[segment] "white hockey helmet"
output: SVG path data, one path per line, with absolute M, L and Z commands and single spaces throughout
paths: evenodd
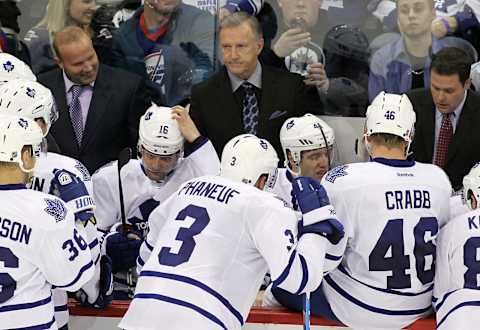
M 220 175 L 235 181 L 251 185 L 255 185 L 259 177 L 265 173 L 268 177 L 264 189 L 273 189 L 277 175 L 278 157 L 275 150 L 267 140 L 259 138 L 251 134 L 243 134 L 233 138 L 225 145 L 222 153 L 220 169 Z
M 473 209 L 471 196 L 473 195 L 476 199 L 477 203 L 476 207 L 479 208 L 480 206 L 480 163 L 476 163 L 472 168 L 468 174 L 463 178 L 463 198 L 466 203 L 470 209 Z
M 33 153 L 37 158 L 40 154 L 40 147 L 43 137 L 40 127 L 32 120 L 26 117 L 14 116 L 1 116 L 0 117 L 0 161 L 18 163 L 23 172 L 30 172 L 34 170 L 34 168 L 26 170 L 21 157 L 23 146 L 32 146 L 33 150 Z
M 0 115 L 14 115 L 26 117 L 33 120 L 42 118 L 46 125 L 47 129 L 44 135 L 46 136 L 51 126 L 58 118 L 58 114 L 55 102 L 51 91 L 46 87 L 34 81 L 30 81 L 22 79 L 14 79 L 0 86 Z
M 0 85 L 14 79 L 23 79 L 31 81 L 37 81 L 37 79 L 28 65 L 19 59 L 7 53 L 0 53 Z
M 152 104 L 141 118 L 139 128 L 139 146 L 156 155 L 171 155 L 179 152 L 183 152 L 184 138 L 175 119 L 172 119 L 171 108 L 166 107 L 162 107 Z
M 385 133 L 394 135 L 400 137 L 408 143 L 407 152 L 413 139 L 414 128 L 416 117 L 413 107 L 408 97 L 404 94 L 400 95 L 381 92 L 375 98 L 371 104 L 367 109 L 365 125 L 365 135 L 369 136 L 376 133 Z
M 332 151 L 335 140 L 334 131 L 325 121 L 311 114 L 306 114 L 303 116 L 290 118 L 285 121 L 280 131 L 280 140 L 285 158 L 285 167 L 289 168 L 287 153 L 289 149 L 296 166 L 299 167 L 301 159 L 301 152 L 322 148 L 327 148 Z

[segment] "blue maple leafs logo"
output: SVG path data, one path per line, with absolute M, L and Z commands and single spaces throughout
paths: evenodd
M 286 124 L 286 128 L 287 130 L 292 128 L 294 125 L 294 121 L 293 119 L 291 120 Z
M 47 206 L 44 210 L 46 213 L 53 217 L 54 217 L 56 222 L 59 222 L 65 219 L 67 212 L 67 210 L 62 201 L 61 201 L 57 199 L 51 199 L 45 198 L 45 203 L 46 201 Z
M 266 142 L 264 140 L 260 140 L 260 145 L 263 149 L 268 150 L 268 146 Z
M 15 67 L 13 63 L 10 61 L 8 61 L 4 63 L 3 62 L 3 66 L 4 70 L 8 72 L 12 72 L 13 71 Z
M 23 129 L 27 129 L 28 127 L 28 122 L 23 118 L 19 118 L 18 122 L 19 126 L 23 128 Z
M 326 181 L 333 183 L 334 183 L 337 178 L 348 175 L 347 171 L 345 170 L 349 167 L 346 165 L 342 165 L 334 168 L 328 172 L 326 177 Z
M 36 94 L 36 93 L 35 89 L 28 87 L 26 89 L 26 95 L 32 98 L 34 98 Z
M 81 173 L 82 177 L 82 181 L 90 181 L 91 179 L 90 173 L 89 172 L 83 164 L 78 161 L 77 161 L 75 165 L 73 166 Z

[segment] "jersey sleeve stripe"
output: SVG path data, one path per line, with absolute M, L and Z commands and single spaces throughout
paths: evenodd
M 139 256 L 138 255 L 137 262 L 138 264 L 143 267 L 145 263 L 141 257 Z
M 14 329 L 9 329 L 12 330 L 37 330 L 50 329 L 51 327 L 55 322 L 55 318 L 54 318 L 49 322 L 44 324 L 32 326 L 20 328 Z
M 308 267 L 305 258 L 300 254 L 299 253 L 299 257 L 302 269 L 302 280 L 300 286 L 298 290 L 295 294 L 298 295 L 303 291 L 308 281 Z
M 456 310 L 466 306 L 480 306 L 480 301 L 468 301 L 457 305 L 450 310 L 437 324 L 436 330 L 437 329 L 439 329 L 442 324 L 448 317 L 448 316 Z
M 184 157 L 186 158 L 187 157 L 194 153 L 194 152 L 198 150 L 205 144 L 209 141 L 208 138 L 201 136 L 198 138 L 198 142 L 196 139 L 191 145 L 191 148 L 186 148 Z
M 35 302 L 29 303 L 10 305 L 0 307 L 0 313 L 5 312 L 16 311 L 18 310 L 29 309 L 48 304 L 52 301 L 52 297 L 50 295 L 49 297 Z
M 95 239 L 88 245 L 90 249 L 92 249 L 98 245 L 99 243 L 98 239 Z
M 439 300 L 437 299 L 434 301 L 432 300 L 434 304 L 435 311 L 438 312 L 448 297 L 452 294 L 458 291 L 459 290 L 454 290 L 444 295 L 442 300 L 440 302 L 436 303 L 435 302 Z
M 148 243 L 146 239 L 145 239 L 144 243 L 145 241 L 145 246 L 151 251 L 153 251 L 154 247 Z
M 217 324 L 224 329 L 227 330 L 227 328 L 223 322 L 214 315 L 203 309 L 193 304 L 181 300 L 166 296 L 158 294 L 153 294 L 139 293 L 134 295 L 134 299 L 153 299 L 162 301 L 181 306 L 191 309 L 197 312 Z
M 101 257 L 101 253 L 100 252 L 97 256 L 97 257 L 94 262 L 94 265 L 97 265 Z
M 288 263 L 286 267 L 277 279 L 273 281 L 273 286 L 279 286 L 287 277 L 289 273 L 292 266 L 294 260 L 296 256 L 296 250 L 294 250 L 291 255 Z
M 227 299 L 213 289 L 199 281 L 188 277 L 175 274 L 166 273 L 153 271 L 141 271 L 140 277 L 150 276 L 148 277 L 157 277 L 169 279 L 176 281 L 178 281 L 192 285 L 199 288 L 213 296 L 221 302 L 237 319 L 241 325 L 245 324 L 243 318 L 239 311 L 236 310 Z
M 379 288 L 366 284 L 350 275 L 347 271 L 343 266 L 344 265 L 339 265 L 337 269 L 347 276 L 352 279 L 358 283 L 363 285 L 371 289 L 386 293 L 391 294 L 402 296 L 417 296 L 422 295 L 428 292 L 433 290 L 433 284 L 423 291 L 418 293 L 403 292 L 387 289 Z
M 53 288 L 64 288 L 69 287 L 73 285 L 79 281 L 83 273 L 93 267 L 94 265 L 93 261 L 90 261 L 80 269 L 79 273 L 77 275 L 74 279 L 74 280 L 67 284 L 66 285 L 56 286 Z
M 338 260 L 342 259 L 343 256 L 338 256 L 332 255 L 327 253 L 325 256 L 326 259 L 334 261 L 338 261 Z
M 362 308 L 372 312 L 382 314 L 395 316 L 406 315 L 415 315 L 422 314 L 430 310 L 431 306 L 429 305 L 424 308 L 412 310 L 388 310 L 372 306 L 369 305 L 359 300 L 352 296 L 341 288 L 329 275 L 325 275 L 324 279 L 329 286 L 338 293 L 346 299 L 352 303 Z
M 57 312 L 67 311 L 68 309 L 68 305 L 66 304 L 62 305 L 59 305 L 54 307 L 54 311 Z

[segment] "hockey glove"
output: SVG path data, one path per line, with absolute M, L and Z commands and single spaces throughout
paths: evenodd
M 100 258 L 100 272 L 99 289 L 99 293 L 98 297 L 95 302 L 89 304 L 87 293 L 82 289 L 78 290 L 75 294 L 75 298 L 82 304 L 88 307 L 100 309 L 106 308 L 111 302 L 113 297 L 113 287 L 112 264 L 112 260 L 107 256 L 105 255 Z
M 126 271 L 132 267 L 136 267 L 136 260 L 139 255 L 140 247 L 143 241 L 141 234 L 130 227 L 125 233 L 121 222 L 112 227 L 111 232 L 105 236 L 106 246 L 106 254 L 112 259 L 112 269 L 114 274 L 120 271 Z
M 65 170 L 53 169 L 54 178 L 52 180 L 52 184 L 50 193 L 59 197 L 77 214 L 84 211 L 90 211 L 94 209 L 95 205 L 93 198 L 89 194 L 82 180 L 72 172 Z
M 344 227 L 338 220 L 334 209 L 330 204 L 327 193 L 319 182 L 309 177 L 298 177 L 293 180 L 292 184 L 293 190 L 292 190 L 302 214 L 302 219 L 299 223 L 298 228 L 298 233 L 299 237 L 307 233 L 314 233 L 326 237 L 332 244 L 336 244 L 344 237 Z

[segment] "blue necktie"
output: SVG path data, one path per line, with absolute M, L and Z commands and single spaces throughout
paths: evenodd
M 83 118 L 81 106 L 80 102 L 79 97 L 83 89 L 83 86 L 77 85 L 73 85 L 70 90 L 72 95 L 72 99 L 69 106 L 69 111 L 72 124 L 76 137 L 79 146 L 81 146 L 82 139 L 83 135 Z
M 243 122 L 244 128 L 247 133 L 256 135 L 257 131 L 258 124 L 259 114 L 258 102 L 255 93 L 254 86 L 248 82 L 243 82 L 242 87 L 244 88 L 245 94 L 243 102 Z

